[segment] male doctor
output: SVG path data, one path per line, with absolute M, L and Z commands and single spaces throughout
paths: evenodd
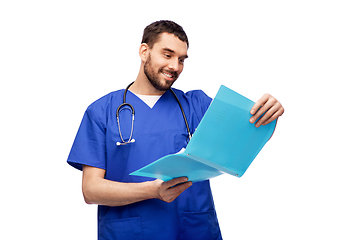
M 186 146 L 188 139 L 187 129 L 178 103 L 169 89 L 178 78 L 183 70 L 189 44 L 188 39 L 182 27 L 171 21 L 159 21 L 151 24 L 145 28 L 139 51 L 141 63 L 137 78 L 127 91 L 121 90 L 113 92 L 97 100 L 87 108 L 77 134 L 67 161 L 72 166 L 83 171 L 82 188 L 85 202 L 89 204 L 98 204 L 98 239 L 149 239 L 153 240 L 192 239 L 201 240 L 222 239 L 212 197 L 209 181 L 193 183 L 187 181 L 186 176 L 165 182 L 161 180 L 128 175 L 132 172 L 166 155 L 175 153 Z M 192 134 L 212 101 L 205 93 L 199 90 L 185 93 L 173 88 L 183 108 Z M 273 121 L 283 114 L 284 110 L 281 104 L 269 94 L 265 94 L 252 108 L 250 122 L 255 123 L 255 127 L 260 127 Z M 131 104 L 135 111 L 135 120 L 133 124 L 133 133 L 129 108 L 120 112 L 121 127 L 117 125 L 116 114 L 119 105 L 123 103 L 124 92 L 127 103 Z M 125 139 L 132 133 L 133 141 L 127 144 L 117 145 L 120 140 L 119 127 Z

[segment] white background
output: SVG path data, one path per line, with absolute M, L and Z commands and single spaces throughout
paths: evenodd
M 358 148 L 360 141 L 358 92 L 360 75 L 360 9 L 358 1 L 322 1 L 318 0 L 288 1 L 220 1 L 213 4 L 208 1 L 82 1 L 78 0 L 48 1 L 15 1 L 5 0 L 0 2 L 0 36 L 1 172 L 0 176 L 1 196 L 1 235 L 9 239 L 97 239 L 96 206 L 84 204 L 81 191 L 81 173 L 67 165 L 66 160 L 84 111 L 90 103 L 111 91 L 123 88 L 136 78 L 140 64 L 138 52 L 144 27 L 154 21 L 168 18 L 183 26 L 189 38 L 190 47 L 185 69 L 174 87 L 184 90 L 201 89 L 214 98 L 220 84 L 224 84 L 255 101 L 268 91 L 285 106 L 285 113 L 280 119 L 274 136 L 255 160 L 243 177 L 221 176 L 211 181 L 218 216 L 224 239 L 360 239 L 360 168 Z

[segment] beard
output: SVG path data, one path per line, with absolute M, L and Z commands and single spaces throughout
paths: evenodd
M 178 77 L 178 73 L 171 70 L 167 70 L 164 72 L 167 72 L 173 75 L 175 80 L 169 81 L 165 79 L 163 80 L 166 82 L 162 83 L 160 77 L 162 73 L 165 69 L 164 67 L 160 68 L 159 69 L 156 73 L 155 69 L 152 67 L 151 60 L 151 56 L 149 53 L 149 56 L 144 65 L 144 72 L 150 83 L 152 84 L 154 88 L 160 91 L 165 91 L 169 90 Z

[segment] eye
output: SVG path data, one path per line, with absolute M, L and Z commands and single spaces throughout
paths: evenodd
M 186 59 L 179 59 L 179 63 L 183 65 L 185 60 Z
M 164 55 L 165 58 L 171 58 L 171 55 L 166 53 Z

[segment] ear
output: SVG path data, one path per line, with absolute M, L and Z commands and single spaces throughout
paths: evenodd
M 148 53 L 147 55 L 149 48 L 149 47 L 146 43 L 142 43 L 140 46 L 139 51 L 139 55 L 142 61 L 145 62 L 146 62 L 147 57 Z

